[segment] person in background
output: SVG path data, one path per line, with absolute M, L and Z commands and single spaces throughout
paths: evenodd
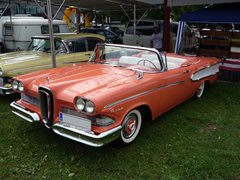
M 151 37 L 151 47 L 157 49 L 159 51 L 163 50 L 162 49 L 162 35 L 158 27 L 154 27 L 153 29 L 153 33 Z

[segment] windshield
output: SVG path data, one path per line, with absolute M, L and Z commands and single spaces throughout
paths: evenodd
M 51 51 L 51 46 L 50 41 L 49 39 L 37 38 L 33 38 L 28 48 L 29 51 L 34 51 L 50 53 Z M 65 53 L 67 52 L 63 43 L 61 40 L 55 40 L 55 49 L 56 53 Z
M 162 69 L 159 58 L 158 54 L 153 50 L 141 48 L 137 48 L 129 46 L 125 46 L 103 45 L 97 45 L 95 49 L 94 53 L 90 59 L 90 62 L 98 64 L 104 64 L 112 66 L 116 66 L 145 72 L 158 72 Z

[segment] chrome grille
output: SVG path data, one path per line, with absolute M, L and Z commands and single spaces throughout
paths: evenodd
M 61 110 L 61 112 L 75 116 L 76 116 L 87 119 L 92 120 L 92 121 L 96 119 L 97 118 L 93 116 L 89 116 L 83 113 L 79 112 L 75 110 L 64 107 L 62 107 Z
M 51 127 L 53 123 L 53 115 L 54 111 L 53 98 L 52 92 L 48 89 L 41 87 L 39 87 L 40 106 L 42 118 L 43 118 L 43 121 L 47 127 Z

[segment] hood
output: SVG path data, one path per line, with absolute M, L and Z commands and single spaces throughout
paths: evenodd
M 50 56 L 46 54 L 46 53 L 29 51 L 17 51 L 15 52 L 0 54 L 0 64 L 3 66 L 12 64 L 28 62 L 29 61 L 33 61 L 37 60 L 42 57 L 43 57 L 44 53 L 45 54 L 48 56 Z
M 43 86 L 48 88 L 52 90 L 57 96 L 61 97 L 68 97 L 83 96 L 87 97 L 87 94 L 94 92 L 98 92 L 114 83 L 116 86 L 116 83 L 122 84 L 126 82 L 129 77 L 134 76 L 135 72 L 131 70 L 123 69 L 125 68 L 113 67 L 109 66 L 100 64 L 86 64 L 82 65 L 74 65 L 61 68 L 53 69 L 49 71 L 44 74 L 38 74 L 41 76 L 35 75 L 35 77 L 38 76 L 38 78 L 31 81 L 29 88 L 37 92 L 38 90 L 38 86 Z M 25 78 L 21 79 L 19 79 L 24 81 Z

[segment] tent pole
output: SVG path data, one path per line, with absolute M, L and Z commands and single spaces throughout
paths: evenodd
M 37 0 L 34 0 L 36 5 L 37 5 L 43 14 L 48 18 L 48 16 L 42 7 L 38 2 Z
M 164 12 L 163 25 L 163 50 L 167 51 L 168 53 L 170 50 L 169 42 L 170 36 L 170 6 L 169 8 L 167 0 L 165 0 L 164 3 L 164 7 L 163 14 Z
M 142 20 L 147 13 L 148 13 L 149 9 L 147 9 L 139 19 L 138 17 L 138 22 L 137 20 L 136 25 Z
M 128 18 L 129 20 L 130 22 L 131 20 L 131 19 L 126 11 L 121 4 L 120 7 Z
M 60 6 L 54 16 L 53 18 L 54 20 L 63 6 L 65 2 L 65 0 L 63 0 L 62 4 Z
M 81 28 L 80 24 L 81 22 L 80 23 L 81 16 L 81 10 L 80 12 L 79 8 L 76 9 L 77 19 L 77 34 L 79 34 L 81 30 Z
M 133 6 L 134 12 L 133 13 L 134 21 L 134 25 L 133 23 L 134 27 L 134 29 L 133 36 L 134 34 L 133 38 L 134 36 L 133 41 L 135 46 L 136 44 L 136 3 L 135 1 Z
M 47 0 L 48 15 L 49 29 L 50 41 L 51 47 L 52 67 L 55 68 L 56 66 L 56 60 L 55 47 L 53 33 L 53 20 L 52 13 L 51 0 Z
M 3 16 L 9 6 L 10 2 L 8 2 L 8 3 L 1 14 L 0 13 L 0 18 Z M 10 11 L 11 13 L 11 10 Z

